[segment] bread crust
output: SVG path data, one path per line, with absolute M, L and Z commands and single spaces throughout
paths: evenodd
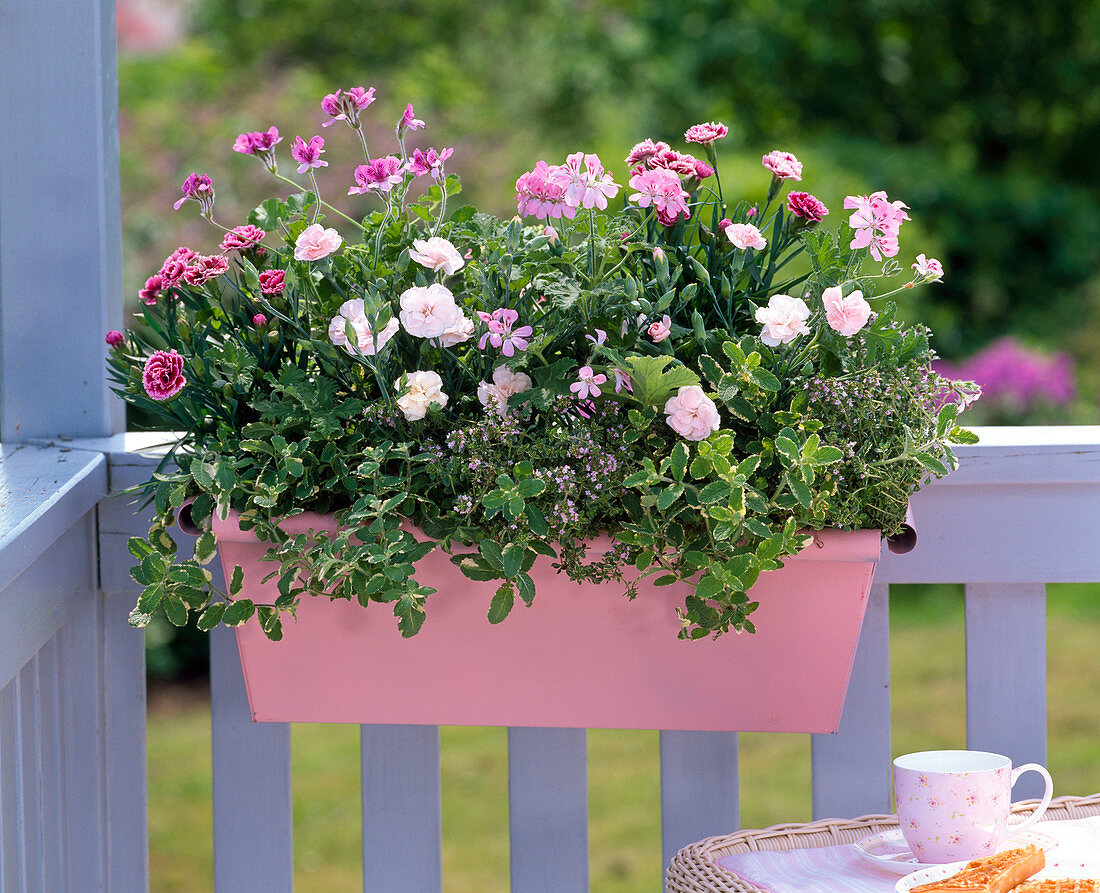
M 1017 886 L 1045 867 L 1045 856 L 1043 850 L 1033 845 L 1007 851 L 970 862 L 956 874 L 942 880 L 912 888 L 911 893 L 1008 893 L 1013 890 L 1022 893 Z M 1049 893 L 1045 889 L 1035 893 Z
M 1018 886 L 1012 893 L 1100 893 L 1100 880 L 1092 879 L 1048 879 L 1050 880 L 1031 881 Z

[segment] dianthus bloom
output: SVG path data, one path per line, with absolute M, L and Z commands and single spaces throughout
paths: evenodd
M 532 171 L 523 174 L 516 180 L 516 195 L 518 214 L 525 216 L 534 216 L 542 221 L 548 218 L 574 218 L 576 209 L 565 202 L 565 189 L 557 178 L 558 166 L 551 167 L 541 159 Z
M 845 337 L 851 337 L 860 331 L 866 324 L 870 316 L 871 308 L 860 290 L 855 290 L 845 297 L 840 286 L 834 286 L 824 290 L 822 297 L 828 325 Z
M 275 295 L 281 293 L 285 287 L 285 271 L 281 269 L 264 270 L 258 274 L 258 278 L 262 293 L 265 294 Z
M 322 109 L 332 119 L 323 123 L 323 127 L 329 126 L 337 121 L 346 120 L 349 125 L 356 129 L 360 126 L 358 112 L 367 107 L 374 101 L 375 88 L 354 87 L 347 90 L 338 90 L 334 93 L 326 95 L 321 102 Z
M 685 178 L 697 177 L 700 161 L 691 155 L 667 148 L 648 159 L 646 163 L 651 169 L 666 169 L 672 171 Z
M 184 274 L 184 281 L 193 286 L 199 286 L 213 279 L 226 272 L 230 266 L 228 261 L 223 255 L 205 256 L 199 255 L 192 259 Z
M 732 223 L 723 230 L 727 237 L 736 248 L 743 250 L 753 249 L 762 250 L 767 247 L 767 242 L 757 227 L 751 224 Z
M 168 400 L 180 392 L 188 382 L 182 373 L 184 359 L 174 350 L 169 351 L 157 350 L 146 361 L 142 377 L 144 389 L 150 398 L 159 401 Z
M 445 238 L 434 236 L 426 240 L 414 239 L 413 245 L 409 250 L 409 255 L 412 260 L 430 270 L 437 272 L 441 270 L 447 275 L 452 275 L 464 266 L 465 262 L 455 247 Z
M 633 147 L 625 160 L 626 164 L 632 169 L 639 165 L 647 165 L 652 158 L 662 152 L 670 149 L 669 145 L 662 141 L 655 142 L 650 139 L 645 139 Z
M 761 307 L 756 310 L 755 319 L 764 327 L 760 336 L 763 343 L 772 347 L 791 342 L 800 335 L 809 334 L 810 330 L 806 322 L 811 312 L 803 300 L 782 294 L 772 295 L 767 307 Z
M 300 233 L 296 241 L 294 256 L 295 260 L 316 261 L 328 256 L 340 248 L 343 242 L 342 238 L 335 229 L 323 227 L 315 222 Z
M 406 129 L 415 130 L 423 129 L 426 125 L 424 121 L 415 117 L 415 113 L 412 104 L 408 103 L 397 128 L 402 132 Z
M 105 340 L 108 345 L 113 348 L 121 346 L 124 342 L 124 336 L 122 332 L 117 330 L 111 330 L 105 335 Z
M 319 158 L 324 151 L 325 140 L 320 136 L 314 134 L 307 143 L 300 135 L 296 137 L 291 149 L 291 154 L 294 159 L 299 162 L 298 173 L 304 173 L 313 168 L 326 167 L 329 163 Z
M 422 338 L 438 338 L 458 321 L 461 312 L 451 291 L 441 284 L 433 284 L 426 287 L 415 286 L 405 290 L 400 297 L 400 318 L 402 327 L 411 335 Z
M 805 221 L 809 224 L 819 224 L 829 212 L 828 208 L 821 201 L 811 194 L 806 192 L 795 191 L 788 194 L 787 202 L 789 213 Z
M 458 318 L 437 338 L 431 342 L 437 346 L 448 348 L 467 341 L 473 337 L 475 329 L 473 319 L 467 318 L 460 308 Z
M 941 281 L 944 275 L 944 270 L 942 264 L 936 258 L 926 258 L 924 253 L 917 255 L 916 262 L 912 266 L 918 275 L 930 281 Z
M 794 155 L 788 152 L 775 150 L 762 157 L 762 163 L 765 168 L 771 171 L 775 179 L 780 180 L 792 179 L 790 180 L 800 181 L 802 177 L 802 165 Z
M 853 249 L 867 248 L 876 262 L 881 261 L 883 257 L 894 257 L 899 251 L 898 234 L 903 223 L 910 219 L 906 210 L 908 206 L 900 201 L 889 201 L 884 190 L 865 196 L 846 196 L 843 207 L 853 211 L 848 224 L 856 231 L 849 247 Z
M 513 329 L 514 324 L 518 321 L 518 313 L 513 309 L 501 308 L 490 313 L 478 311 L 478 316 L 489 330 L 481 337 L 478 347 L 483 350 L 487 342 L 495 348 L 500 349 L 505 356 L 510 357 L 517 351 L 525 351 L 534 329 L 528 325 Z
M 708 144 L 725 137 L 728 133 L 728 127 L 720 122 L 710 122 L 695 125 L 689 128 L 684 135 L 685 141 L 702 144 Z
M 223 251 L 235 250 L 244 251 L 258 248 L 260 242 L 266 237 L 266 231 L 250 224 L 246 224 L 235 228 L 226 234 L 221 243 Z
M 442 180 L 444 176 L 443 166 L 445 162 L 454 152 L 453 146 L 438 151 L 433 147 L 425 151 L 414 149 L 412 156 L 408 162 L 408 170 L 417 177 L 429 174 L 436 180 Z
M 396 402 L 408 421 L 417 421 L 423 419 L 432 405 L 445 406 L 449 398 L 442 390 L 442 380 L 438 374 L 432 371 L 416 371 L 405 376 L 406 383 L 404 389 L 400 380 L 394 386 L 401 394 Z
M 643 208 L 653 206 L 664 224 L 669 218 L 674 222 L 681 214 L 685 219 L 691 215 L 687 204 L 688 194 L 682 187 L 679 176 L 671 170 L 661 168 L 637 172 L 629 181 L 630 188 L 638 190 L 628 198 Z
M 189 175 L 181 186 L 182 197 L 174 203 L 173 207 L 177 210 L 188 200 L 195 200 L 200 206 L 200 214 L 209 217 L 212 213 L 215 196 L 211 178 L 205 175 L 200 175 L 194 172 Z
M 510 396 L 525 392 L 531 388 L 532 382 L 529 376 L 522 372 L 513 371 L 507 366 L 502 365 L 494 368 L 492 385 L 484 381 L 479 382 L 477 393 L 480 403 L 487 408 L 492 408 L 502 417 L 508 415 L 509 409 L 508 401 Z
M 612 174 L 606 173 L 597 155 L 578 152 L 568 156 L 564 165 L 556 167 L 551 174 L 552 179 L 564 188 L 564 202 L 571 207 L 607 209 L 608 199 L 616 196 L 620 187 L 614 183 Z
M 263 313 L 258 313 L 254 315 L 252 322 L 256 328 L 263 328 L 267 323 L 267 318 Z
M 371 191 L 386 193 L 403 181 L 404 169 L 400 158 L 393 156 L 378 157 L 367 164 L 357 166 L 354 172 L 354 176 L 357 186 L 349 187 L 348 194 L 361 194 Z
M 664 409 L 667 424 L 677 433 L 689 441 L 701 441 L 720 428 L 720 415 L 715 404 L 698 385 L 681 386 L 675 395 L 667 400 Z
M 176 286 L 182 280 L 187 267 L 198 253 L 189 248 L 181 246 L 166 258 L 158 273 L 162 280 L 162 284 L 165 289 Z
M 372 331 L 370 322 L 366 315 L 363 299 L 351 299 L 340 306 L 338 315 L 333 318 L 329 327 L 329 337 L 333 344 L 344 348 L 351 352 L 357 351 L 365 355 L 372 355 L 383 348 L 398 330 L 399 324 L 397 318 L 391 318 L 384 328 L 376 334 Z M 349 325 L 357 340 L 354 345 L 349 344 L 347 335 Z
M 651 338 L 655 343 L 661 343 L 669 337 L 671 330 L 671 320 L 668 314 L 663 316 L 662 320 L 653 322 L 648 328 L 647 332 Z
M 571 384 L 570 389 L 579 401 L 601 396 L 600 384 L 604 384 L 607 380 L 607 376 L 601 373 L 597 374 L 591 367 L 586 365 L 580 368 L 578 372 L 578 381 Z
M 144 287 L 139 292 L 139 297 L 145 305 L 155 305 L 159 295 L 164 287 L 163 277 L 159 274 L 155 274 L 146 280 Z

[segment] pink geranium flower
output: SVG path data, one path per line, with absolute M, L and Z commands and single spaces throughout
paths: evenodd
M 757 227 L 751 224 L 732 223 L 723 230 L 727 237 L 736 248 L 743 250 L 755 249 L 762 250 L 767 247 L 767 242 Z
M 919 276 L 930 281 L 941 281 L 944 275 L 944 270 L 942 265 L 936 258 L 926 258 L 924 253 L 917 255 L 916 263 L 911 266 Z
M 728 127 L 720 122 L 710 122 L 695 125 L 689 128 L 684 135 L 685 141 L 702 144 L 708 144 L 725 137 L 728 133 Z
M 229 267 L 229 261 L 222 255 L 206 256 L 199 255 L 192 259 L 184 274 L 184 281 L 193 286 L 198 287 L 211 280 L 216 278 L 227 271 Z
M 416 130 L 423 129 L 426 125 L 424 121 L 415 117 L 413 106 L 409 103 L 404 111 L 398 126 L 401 133 L 406 129 L 415 131 Z
M 845 337 L 850 337 L 856 334 L 866 325 L 871 313 L 871 307 L 864 298 L 861 290 L 855 290 L 845 297 L 840 286 L 833 286 L 824 290 L 822 297 L 828 325 Z
M 360 165 L 355 169 L 354 176 L 357 186 L 349 187 L 348 194 L 361 194 L 371 191 L 382 193 L 388 193 L 396 186 L 401 184 L 404 178 L 404 168 L 400 158 L 393 156 L 378 157 L 367 164 Z
M 332 119 L 323 123 L 323 127 L 329 126 L 337 121 L 344 120 L 353 128 L 358 129 L 359 125 L 359 112 L 373 103 L 374 99 L 375 88 L 354 87 L 347 90 L 338 90 L 334 93 L 326 95 L 321 102 L 322 109 Z
M 626 164 L 632 169 L 639 165 L 647 165 L 652 157 L 670 149 L 669 145 L 662 141 L 655 142 L 650 139 L 645 139 L 633 147 L 625 160 Z
M 223 251 L 235 250 L 244 251 L 257 248 L 266 235 L 264 230 L 250 224 L 246 224 L 235 228 L 226 234 L 221 243 Z
M 437 152 L 435 148 L 430 148 L 426 151 L 415 149 L 411 158 L 408 163 L 408 170 L 418 177 L 430 174 L 435 180 L 442 180 L 444 176 L 443 164 L 453 153 L 453 147 L 449 147 Z
M 631 376 L 626 371 L 617 367 L 613 369 L 613 373 L 615 380 L 615 390 L 617 394 L 624 388 L 629 392 L 633 392 Z
M 762 157 L 762 163 L 765 168 L 771 171 L 775 179 L 780 180 L 792 179 L 790 180 L 800 181 L 802 177 L 802 165 L 794 155 L 788 152 L 775 150 Z
M 525 216 L 534 216 L 542 221 L 550 217 L 557 219 L 562 217 L 573 218 L 576 212 L 575 207 L 568 204 L 565 199 L 565 187 L 560 183 L 559 166 L 551 166 L 541 159 L 532 171 L 523 174 L 516 180 L 516 195 L 518 214 Z
M 325 140 L 320 136 L 316 135 L 311 137 L 308 143 L 300 136 L 296 136 L 291 149 L 291 154 L 294 159 L 299 162 L 298 173 L 304 173 L 313 168 L 327 167 L 329 162 L 321 160 L 320 156 L 324 151 Z
M 200 214 L 209 217 L 212 213 L 215 196 L 211 178 L 205 175 L 200 175 L 194 172 L 189 175 L 181 186 L 182 197 L 174 203 L 173 207 L 177 210 L 188 200 L 195 200 L 200 206 Z
M 143 385 L 146 392 L 153 400 L 164 401 L 173 397 L 181 391 L 188 381 L 182 373 L 184 360 L 175 350 L 169 351 L 157 350 L 146 361 L 142 377 Z
M 491 384 L 484 381 L 479 382 L 477 394 L 480 403 L 487 408 L 492 408 L 501 416 L 508 416 L 509 408 L 508 401 L 510 396 L 525 392 L 531 388 L 532 382 L 529 376 L 522 372 L 513 371 L 507 366 L 501 365 L 494 369 Z
M 281 269 L 273 269 L 260 272 L 258 276 L 259 283 L 263 294 L 275 295 L 281 293 L 285 287 L 285 271 Z
M 233 144 L 233 150 L 240 153 L 253 155 L 259 158 L 270 170 L 274 171 L 276 167 L 274 157 L 274 148 L 282 139 L 277 128 L 273 126 L 265 132 L 247 132 L 239 134 Z
M 323 227 L 319 224 L 315 223 L 306 228 L 298 237 L 295 243 L 294 259 L 299 260 L 316 261 L 328 256 L 340 248 L 343 243 L 343 239 L 335 229 Z
M 900 201 L 889 201 L 884 190 L 865 196 L 846 196 L 843 208 L 853 210 L 848 224 L 857 232 L 849 246 L 853 249 L 867 248 L 877 263 L 883 258 L 896 256 L 899 250 L 898 234 L 903 223 L 910 219 L 906 210 L 908 206 Z
M 803 300 L 782 294 L 772 295 L 767 306 L 758 308 L 755 314 L 756 321 L 762 325 L 761 342 L 772 347 L 791 342 L 800 335 L 809 334 L 810 330 L 806 322 L 810 314 L 810 310 Z
M 798 191 L 789 192 L 787 199 L 788 210 L 791 214 L 812 224 L 820 223 L 829 212 L 828 208 L 818 199 L 810 193 Z
M 667 424 L 677 433 L 689 441 L 701 441 L 720 428 L 720 417 L 717 407 L 698 385 L 681 386 L 675 395 L 667 400 L 664 409 Z
M 570 389 L 580 401 L 601 396 L 599 385 L 607 381 L 606 375 L 594 373 L 593 369 L 587 365 L 580 368 L 578 372 L 578 381 L 571 384 Z
M 572 208 L 577 207 L 607 209 L 608 199 L 616 196 L 619 189 L 610 173 L 606 173 L 597 155 L 578 152 L 568 156 L 565 164 L 555 168 L 550 175 L 553 180 L 564 189 L 564 202 Z
M 146 280 L 144 287 L 139 292 L 139 299 L 146 305 L 155 305 L 158 297 L 164 288 L 164 282 L 161 274 L 155 274 Z
M 659 215 L 674 220 L 681 215 L 686 218 L 691 215 L 687 204 L 688 194 L 683 188 L 679 177 L 671 170 L 660 168 L 638 172 L 629 181 L 630 188 L 638 190 L 628 198 L 644 209 L 652 205 Z
M 478 310 L 478 316 L 489 330 L 482 336 L 477 347 L 484 350 L 487 342 L 495 348 L 500 349 L 505 356 L 510 357 L 517 351 L 525 351 L 534 329 L 528 325 L 513 329 L 514 324 L 518 321 L 518 312 L 508 308 L 501 308 L 489 314 Z

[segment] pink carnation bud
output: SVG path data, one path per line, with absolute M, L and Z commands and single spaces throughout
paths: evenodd
M 754 206 L 747 210 L 746 215 L 745 215 L 747 219 L 751 219 L 757 216 L 759 210 Z
M 124 337 L 123 333 L 117 330 L 111 330 L 106 334 L 105 339 L 106 343 L 113 348 L 121 346 L 124 342 Z
M 722 218 L 717 226 L 719 230 L 723 231 L 731 225 L 732 221 L 728 218 Z
M 252 320 L 253 324 L 256 328 L 260 328 L 264 327 L 267 323 L 267 319 L 265 315 L 261 313 L 257 313 Z

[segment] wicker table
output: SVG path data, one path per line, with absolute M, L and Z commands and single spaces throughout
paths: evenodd
M 897 817 L 893 815 L 871 815 L 851 820 L 820 820 L 808 823 L 787 823 L 760 830 L 743 830 L 728 835 L 708 838 L 681 849 L 673 859 L 666 872 L 666 893 L 761 893 L 759 888 L 728 873 L 715 863 L 720 858 L 737 853 L 807 849 L 855 842 L 869 835 L 898 827 Z M 1053 799 L 1042 821 L 1076 819 L 1100 815 L 1100 793 L 1085 797 L 1067 796 Z M 1039 800 L 1026 800 L 1013 805 L 1013 812 L 1029 812 Z

